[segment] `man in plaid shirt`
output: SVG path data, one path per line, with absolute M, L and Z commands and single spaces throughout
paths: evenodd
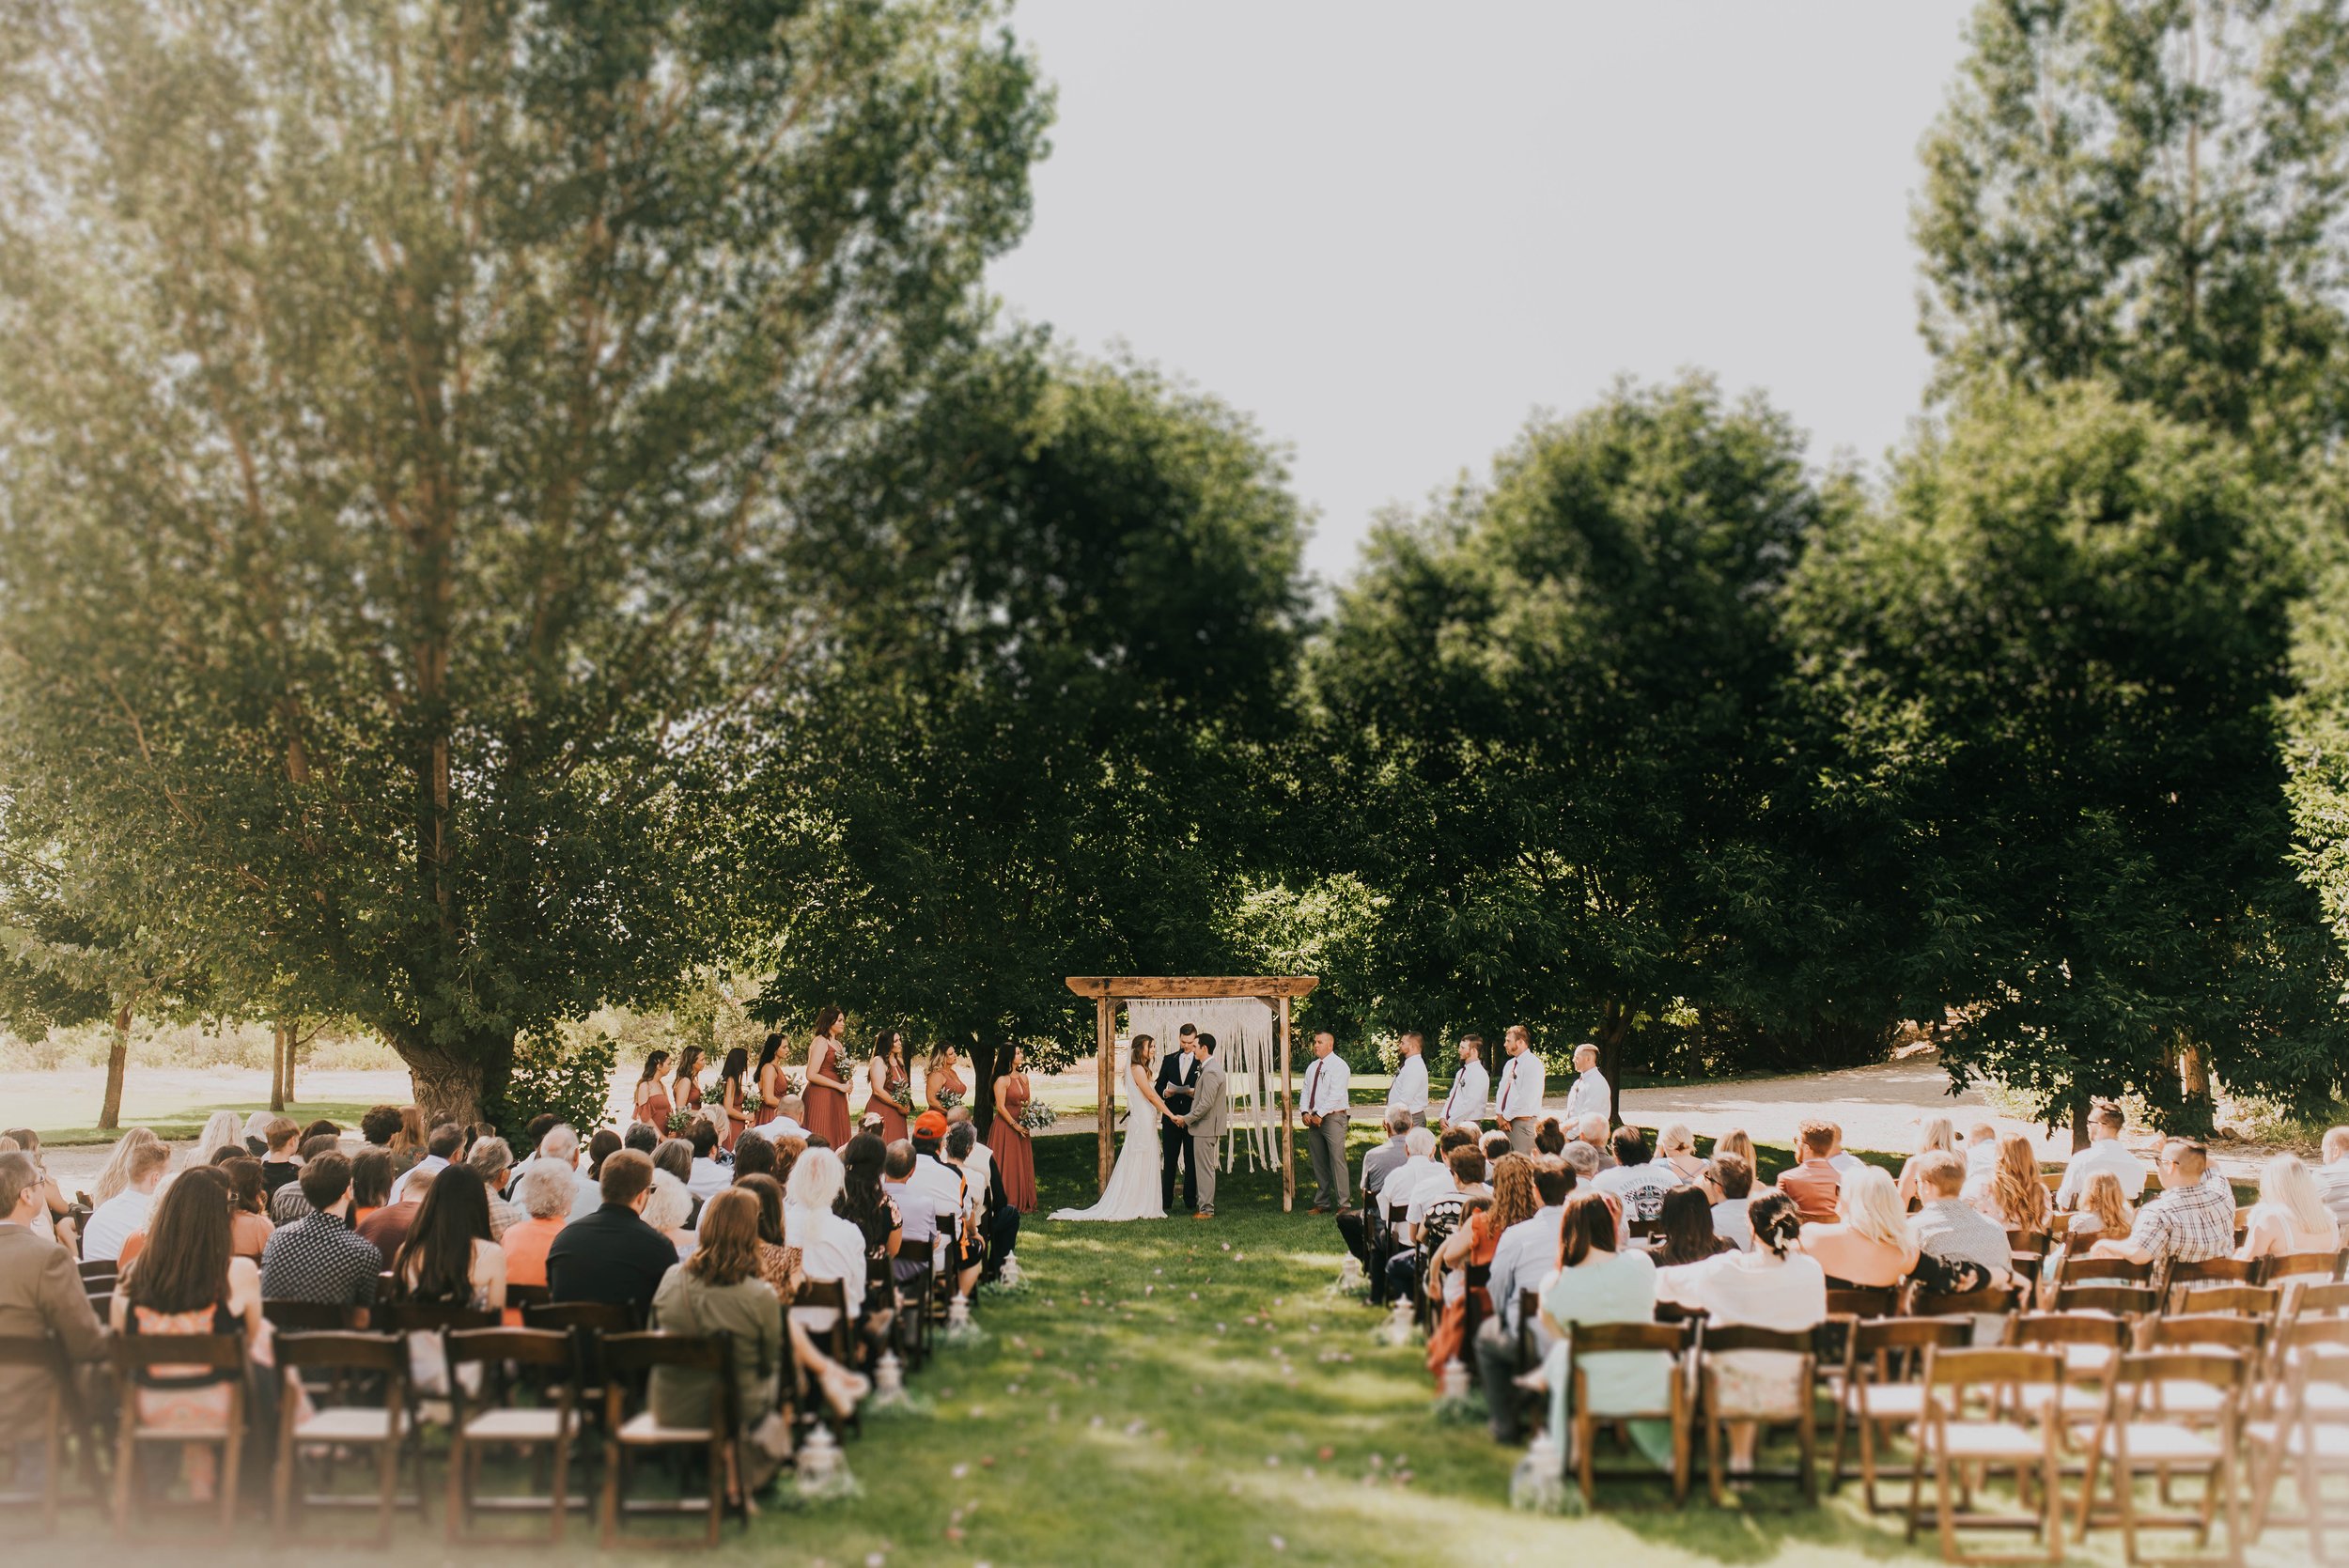
M 2123 1258 L 2136 1263 L 2197 1262 L 2232 1255 L 2234 1246 L 2234 1205 L 2232 1190 L 2204 1180 L 2209 1168 L 2206 1150 L 2194 1143 L 2172 1140 L 2163 1147 L 2157 1172 L 2163 1193 L 2141 1209 L 2126 1240 L 2101 1239 L 2092 1248 L 2091 1256 Z

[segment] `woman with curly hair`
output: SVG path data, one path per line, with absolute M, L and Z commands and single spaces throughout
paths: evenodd
M 1442 1305 L 1441 1317 L 1430 1336 L 1426 1365 L 1440 1388 L 1446 1364 L 1463 1357 L 1469 1302 L 1472 1293 L 1480 1319 L 1492 1315 L 1493 1305 L 1485 1288 L 1467 1284 L 1470 1267 L 1489 1267 L 1502 1234 L 1511 1227 L 1533 1217 L 1541 1207 L 1531 1157 L 1512 1152 L 1492 1162 L 1492 1200 L 1474 1208 L 1466 1224 L 1457 1227 L 1437 1250 L 1428 1290 Z
M 2091 1176 L 2082 1190 L 2080 1207 L 2067 1217 L 2070 1244 L 2076 1249 L 2084 1249 L 2098 1239 L 2126 1239 L 2134 1225 L 2134 1211 L 2118 1174 L 2106 1170 Z
M 2053 1199 L 2040 1177 L 2037 1160 L 2029 1139 L 2012 1132 L 1999 1138 L 1997 1162 L 1990 1182 L 1977 1195 L 1974 1206 L 2010 1231 L 2044 1235 L 2050 1230 Z

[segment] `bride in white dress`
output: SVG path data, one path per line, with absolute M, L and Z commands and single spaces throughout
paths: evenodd
M 1147 1035 L 1138 1038 L 1127 1070 L 1128 1116 L 1127 1135 L 1109 1181 L 1096 1204 L 1084 1209 L 1061 1209 L 1049 1216 L 1053 1220 L 1094 1220 L 1115 1221 L 1162 1218 L 1160 1126 L 1166 1108 L 1153 1087 L 1151 1068 L 1156 1048 Z

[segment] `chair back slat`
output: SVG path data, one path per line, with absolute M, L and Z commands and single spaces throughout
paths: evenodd
M 692 1335 L 670 1332 L 631 1332 L 608 1336 L 602 1343 L 605 1365 L 614 1374 L 633 1373 L 660 1366 L 698 1370 L 718 1373 L 728 1368 L 730 1339 L 726 1334 Z
M 2024 1345 L 2053 1344 L 2093 1344 L 2117 1348 L 2127 1343 L 2130 1326 L 2121 1318 L 2096 1313 L 2025 1313 L 2016 1320 L 2014 1332 L 2017 1343 Z
M 1988 1384 L 2052 1384 L 2061 1378 L 2064 1361 L 2057 1353 L 2001 1347 L 1934 1347 L 1927 1356 L 1923 1379 L 1929 1388 Z
M 131 1371 L 160 1365 L 183 1365 L 211 1371 L 241 1370 L 244 1358 L 244 1341 L 241 1335 L 138 1334 L 115 1334 L 108 1342 L 112 1361 L 118 1370 Z
M 2256 1284 L 2260 1265 L 2259 1261 L 2227 1257 L 2201 1260 L 2183 1261 L 2172 1263 L 2167 1281 L 2173 1291 L 2183 1285 L 2212 1284 Z
M 1702 1347 L 1707 1355 L 1746 1351 L 1774 1351 L 1808 1356 L 1814 1352 L 1813 1331 L 1782 1331 L 1745 1326 L 1707 1327 L 1702 1334 Z
M 1859 1321 L 1852 1329 L 1852 1345 L 1855 1356 L 1869 1357 L 1892 1351 L 1962 1347 L 1971 1343 L 1972 1324 L 1960 1317 L 1907 1317 Z
M 2151 1261 L 2140 1263 L 2125 1258 L 2098 1257 L 2083 1254 L 2071 1254 L 2063 1259 L 2057 1279 L 2058 1285 L 2088 1281 L 2107 1281 L 2117 1284 L 2147 1284 L 2153 1280 L 2155 1265 Z
M 282 1298 L 265 1298 L 262 1305 L 265 1318 L 281 1333 L 354 1331 L 366 1327 L 369 1310 L 355 1305 Z
M 1830 1288 L 1827 1293 L 1827 1311 L 1830 1315 L 1850 1316 L 1864 1319 L 1891 1317 L 1897 1310 L 1899 1292 L 1891 1288 Z
M 2175 1313 L 2147 1321 L 2139 1329 L 2143 1345 L 2146 1349 L 2200 1346 L 2220 1346 L 2252 1354 L 2263 1349 L 2271 1327 L 2266 1320 L 2232 1313 Z
M 559 1331 L 527 1328 L 486 1327 L 453 1331 L 446 1335 L 446 1357 L 452 1366 L 464 1362 L 504 1360 L 537 1366 L 569 1366 L 571 1359 L 571 1337 Z
M 380 1372 L 405 1372 L 409 1364 L 404 1341 L 395 1334 L 334 1331 L 303 1331 L 278 1334 L 273 1341 L 273 1353 L 281 1366 L 313 1366 Z
M 1917 1316 L 1968 1315 L 1993 1315 L 2015 1312 L 2019 1305 L 2021 1293 L 2018 1287 L 2003 1286 L 1969 1292 L 1940 1295 L 1918 1294 L 1910 1304 L 1910 1314 Z
M 525 1304 L 521 1308 L 524 1327 L 559 1331 L 583 1330 L 605 1335 L 633 1332 L 641 1327 L 636 1310 L 630 1303 L 574 1302 Z
M 501 1315 L 494 1310 L 435 1304 L 396 1302 L 373 1308 L 370 1317 L 371 1325 L 387 1332 L 423 1332 L 486 1329 L 497 1326 Z
M 2254 1285 L 2204 1285 L 2172 1292 L 2169 1304 L 2170 1312 L 2177 1315 L 2202 1315 L 2232 1313 L 2265 1318 L 2275 1316 L 2282 1295 L 2278 1288 Z
M 2349 1311 L 2349 1283 L 2333 1282 L 2327 1283 L 2304 1284 L 2300 1288 L 2296 1308 L 2296 1313 L 2303 1316 Z
M 2289 1253 L 2262 1260 L 2263 1266 L 2260 1276 L 2260 1283 L 2271 1283 L 2279 1279 L 2312 1277 L 2326 1281 L 2338 1281 L 2341 1271 L 2341 1253 L 2335 1251 Z
M 1587 1355 L 1628 1351 L 1679 1352 L 1688 1345 L 1689 1330 L 1685 1324 L 1640 1323 L 1568 1324 L 1573 1356 L 1579 1358 Z
M 2193 1382 L 2234 1391 L 2242 1389 L 2249 1366 L 2245 1358 L 2230 1351 L 2211 1350 L 2163 1349 L 2150 1352 L 2124 1353 L 2120 1358 L 2115 1375 L 2123 1382 L 2149 1383 Z
M 2054 1305 L 2057 1312 L 2102 1312 L 2124 1317 L 2147 1315 L 2156 1312 L 2160 1305 L 2160 1293 L 2149 1287 L 2090 1284 L 2058 1286 Z

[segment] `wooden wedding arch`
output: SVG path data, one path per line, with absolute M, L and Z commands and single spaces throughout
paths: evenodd
M 1115 1031 L 1118 1005 L 1125 1001 L 1253 999 L 1263 1001 L 1275 1017 L 1282 1083 L 1282 1176 L 1283 1211 L 1292 1210 L 1296 1186 L 1293 1130 L 1295 1099 L 1291 1091 L 1290 1005 L 1317 986 L 1318 976 L 1257 976 L 1253 977 L 1066 977 L 1065 983 L 1073 993 L 1096 1000 L 1098 1061 L 1097 1183 L 1106 1189 L 1115 1158 Z

